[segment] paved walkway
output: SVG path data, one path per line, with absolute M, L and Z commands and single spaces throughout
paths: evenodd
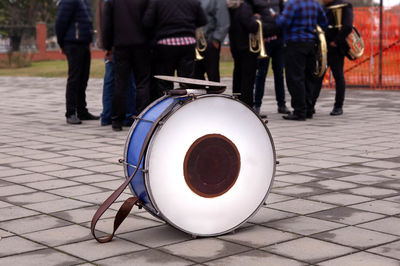
M 90 220 L 98 205 L 117 187 L 123 182 L 123 169 L 117 162 L 122 156 L 123 148 L 128 130 L 113 132 L 110 127 L 100 127 L 98 121 L 90 121 L 78 126 L 66 125 L 64 115 L 65 79 L 25 78 L 0 77 L 0 265 L 72 265 L 76 264 L 125 265 L 361 265 L 400 265 L 400 92 L 348 90 L 343 116 L 329 117 L 333 102 L 334 91 L 323 90 L 314 119 L 305 122 L 285 121 L 277 114 L 272 89 L 267 89 L 262 110 L 270 116 L 268 125 L 274 140 L 279 161 L 275 181 L 266 205 L 235 233 L 217 237 L 194 239 L 154 218 L 143 210 L 134 212 L 121 227 L 113 242 L 99 245 L 90 234 Z M 87 92 L 89 111 L 99 114 L 101 110 L 101 80 L 91 80 Z M 132 194 L 127 190 L 121 199 L 98 225 L 98 229 L 108 233 L 112 226 L 112 218 L 121 201 Z

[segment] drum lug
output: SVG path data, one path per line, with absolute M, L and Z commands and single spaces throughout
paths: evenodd
M 148 173 L 149 172 L 148 169 L 142 169 L 141 171 L 144 173 Z
M 121 164 L 125 162 L 124 161 L 123 159 L 119 159 L 118 162 L 119 163 Z
M 280 164 L 280 162 L 278 161 L 276 161 L 276 165 Z
M 268 124 L 268 120 L 264 120 L 264 123 L 267 124 Z
M 232 95 L 234 99 L 238 99 L 238 97 L 242 94 L 240 93 L 232 93 Z

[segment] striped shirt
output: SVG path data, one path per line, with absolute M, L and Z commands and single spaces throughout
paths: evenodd
M 313 31 L 318 23 L 324 30 L 327 26 L 327 19 L 323 10 L 319 3 L 315 0 L 289 0 L 286 4 L 282 14 L 276 17 L 276 21 L 277 25 L 283 29 L 285 43 L 292 42 L 304 42 L 315 41 L 318 39 Z
M 179 46 L 187 45 L 191 45 L 196 43 L 196 39 L 193 37 L 171 37 L 169 38 L 165 38 L 158 41 L 157 44 L 160 45 Z

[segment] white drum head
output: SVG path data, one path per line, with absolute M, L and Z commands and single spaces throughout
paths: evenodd
M 223 234 L 234 229 L 246 221 L 264 202 L 272 183 L 275 170 L 275 152 L 270 134 L 261 120 L 249 108 L 239 101 L 223 96 L 204 96 L 186 104 L 170 115 L 154 134 L 146 156 L 146 167 L 149 171 L 146 177 L 146 187 L 153 204 L 161 217 L 177 228 L 193 235 L 207 236 Z

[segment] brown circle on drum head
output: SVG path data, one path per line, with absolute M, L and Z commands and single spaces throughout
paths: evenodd
M 235 183 L 238 177 L 240 169 L 240 155 L 237 148 L 234 143 L 224 136 L 219 134 L 208 134 L 196 140 L 191 146 L 186 154 L 184 162 L 184 176 L 187 184 L 193 192 L 203 197 L 207 197 L 208 198 L 220 196 L 229 190 Z

